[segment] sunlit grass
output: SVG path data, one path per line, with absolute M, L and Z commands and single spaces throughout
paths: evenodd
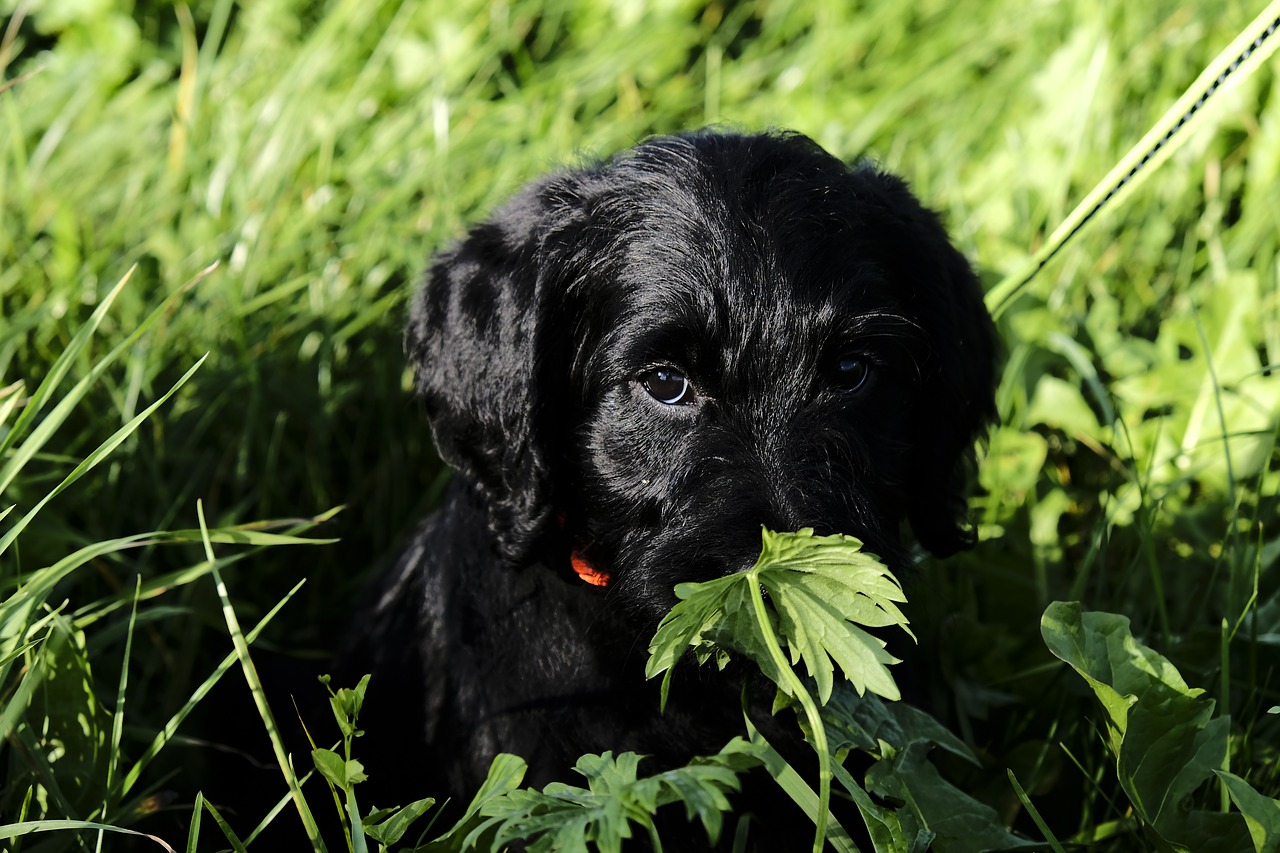
M 1053 231 L 1261 8 L 1244 2 L 1068 3 L 574 3 L 552 0 L 428 2 L 214 2 L 190 8 L 158 3 L 24 6 L 0 39 L 0 389 L 0 582 L 6 598 L 0 648 L 0 726 L 7 762 L 0 821 L 73 820 L 147 826 L 177 848 L 191 823 L 193 794 L 158 818 L 152 795 L 201 787 L 167 745 L 207 689 L 238 662 L 224 613 L 260 627 L 274 648 L 315 657 L 332 647 L 357 590 L 437 497 L 442 481 L 399 354 L 402 307 L 428 255 L 525 181 L 562 162 L 626 147 L 648 134 L 712 124 L 799 129 L 843 157 L 870 156 L 911 179 L 991 283 L 1022 270 Z M 1117 837 L 1115 850 L 1133 842 L 1114 770 L 1093 729 L 1094 706 L 1069 687 L 1038 637 L 1039 614 L 1062 597 L 1131 616 L 1135 631 L 1232 713 L 1230 770 L 1270 796 L 1280 792 L 1274 671 L 1280 629 L 1277 428 L 1280 418 L 1280 231 L 1280 108 L 1272 62 L 1217 104 L 1213 117 L 1158 171 L 1058 255 L 1000 320 L 1008 361 L 974 510 L 985 541 L 973 554 L 921 568 L 909 615 L 931 673 L 939 717 L 984 750 L 988 766 L 963 781 L 1030 833 L 1042 820 L 1058 839 Z M 320 533 L 343 541 L 320 548 L 229 549 L 202 560 L 196 502 L 208 513 L 211 543 L 257 518 L 311 518 L 346 504 Z M 229 582 L 226 608 L 208 579 L 215 565 Z

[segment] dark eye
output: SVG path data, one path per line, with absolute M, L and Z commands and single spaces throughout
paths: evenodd
M 640 377 L 641 383 L 648 394 L 658 401 L 667 405 L 678 405 L 692 403 L 694 396 L 693 389 L 688 380 L 681 372 L 669 367 L 663 367 L 648 372 Z
M 837 360 L 835 373 L 837 381 L 847 391 L 856 391 L 864 385 L 870 373 L 870 367 L 866 360 L 856 355 L 844 355 Z

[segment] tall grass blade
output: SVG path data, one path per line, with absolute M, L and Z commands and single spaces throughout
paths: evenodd
M 39 415 L 45 404 L 72 366 L 75 360 L 88 344 L 112 305 L 132 276 L 137 267 L 132 267 L 105 295 L 88 320 L 77 332 L 60 355 L 50 367 L 45 379 L 39 384 L 16 421 L 12 430 L 0 439 L 0 455 L 5 454 L 24 431 L 27 425 Z M 0 492 L 4 489 L 12 479 L 12 475 L 0 473 Z M 3 471 L 7 471 L 10 466 L 6 465 Z
M 64 394 L 50 413 L 31 433 L 0 469 L 0 494 L 9 486 L 25 466 L 42 448 L 108 368 L 123 353 L 130 349 L 144 333 L 172 308 L 174 303 L 217 267 L 216 263 L 207 267 L 186 284 L 169 295 L 127 336 L 95 363 L 93 367 Z M 22 435 L 30 421 L 34 419 L 100 324 L 107 311 L 133 273 L 132 269 L 102 301 L 89 320 L 76 334 L 27 403 L 12 430 L 0 438 L 0 458 L 4 455 Z
M 37 652 L 30 667 L 19 681 L 16 690 L 7 697 L 0 711 L 0 741 L 8 740 L 15 730 L 30 704 L 35 691 L 41 681 L 42 669 L 39 664 L 41 652 Z M 29 648 L 41 641 L 49 641 L 46 637 L 26 644 L 25 648 Z M 0 670 L 0 677 L 5 674 Z
M 292 792 L 286 792 L 276 803 L 244 840 L 245 846 L 251 846 L 253 842 L 292 801 Z M 315 771 L 311 771 L 303 776 L 299 781 L 299 787 L 305 785 Z
M 185 853 L 198 853 L 198 846 L 203 810 L 204 797 L 202 792 L 198 792 L 194 801 L 192 817 L 189 827 Z
M 146 839 L 155 843 L 170 853 L 177 852 L 161 838 L 145 833 L 95 822 L 72 820 L 39 820 L 0 826 L 0 840 L 17 838 L 34 833 L 56 831 L 90 831 L 109 832 Z
M 314 851 L 325 851 L 317 825 L 301 790 L 296 773 L 289 759 L 267 700 L 266 695 L 251 658 L 247 641 L 239 626 L 238 620 L 220 573 L 215 565 L 212 572 L 226 623 L 234 645 L 235 651 L 273 747 L 277 762 L 287 782 L 296 807 Z M 210 564 L 216 563 L 204 516 L 202 503 L 197 503 L 197 511 L 204 540 L 206 558 Z
M 4 426 L 9 417 L 22 399 L 22 393 L 26 385 L 20 380 L 0 390 L 0 427 Z
M 1050 848 L 1056 853 L 1065 853 L 1064 849 L 1034 805 L 1024 789 L 1017 779 L 1012 769 L 1007 769 L 1007 776 L 1018 798 L 1044 836 Z
M 121 792 L 126 793 L 136 784 L 142 772 L 172 738 L 185 719 L 213 688 L 227 671 L 240 659 L 237 651 L 232 651 L 224 658 L 210 675 L 199 685 L 186 702 L 170 719 L 160 731 L 125 776 Z M 280 611 L 304 584 L 302 579 L 245 635 L 245 645 L 251 645 Z
M 122 659 L 114 712 L 112 716 L 112 729 L 105 784 L 106 789 L 110 790 L 115 780 L 121 749 L 125 716 L 125 705 L 129 671 L 132 658 L 132 644 L 136 626 L 138 605 L 141 591 L 141 576 L 135 579 L 133 602 L 125 637 L 125 646 Z M 103 813 L 107 813 L 107 807 L 104 802 Z
M 4 553 L 22 531 L 46 504 L 96 466 L 122 443 L 155 411 L 189 380 L 205 361 L 207 355 L 201 358 L 159 399 L 124 425 L 86 457 L 63 481 L 43 498 L 7 532 L 0 539 L 0 556 Z
M 241 841 L 213 804 L 206 799 L 201 798 L 204 809 L 210 814 L 235 853 L 248 853 L 245 843 Z

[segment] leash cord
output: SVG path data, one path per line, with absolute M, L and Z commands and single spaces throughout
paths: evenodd
M 1280 46 L 1271 40 L 1280 27 L 1280 0 L 1274 0 L 1203 72 L 1157 123 L 1099 183 L 1067 217 L 1032 260 L 1029 269 L 1005 278 L 987 293 L 987 304 L 997 318 L 1046 265 L 1091 221 L 1125 189 L 1137 185 L 1136 178 L 1167 159 L 1187 137 L 1178 138 L 1192 121 L 1228 83 L 1244 79 Z

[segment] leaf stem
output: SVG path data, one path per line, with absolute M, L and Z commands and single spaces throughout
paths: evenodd
M 762 594 L 758 570 L 748 572 L 748 582 L 751 592 L 754 609 L 765 644 L 788 689 L 800 703 L 804 710 L 813 734 L 819 765 L 819 803 L 813 849 L 814 853 L 821 853 L 826 835 L 830 804 L 832 773 L 827 738 L 818 706 L 788 662 L 781 648 L 769 618 Z

